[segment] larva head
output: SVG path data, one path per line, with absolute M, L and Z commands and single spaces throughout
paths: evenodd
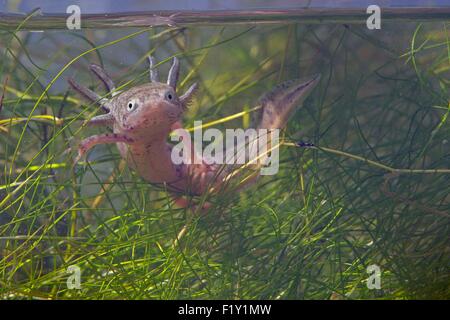
M 135 87 L 123 92 L 116 96 L 110 101 L 111 113 L 114 118 L 114 124 L 115 128 L 131 137 L 139 138 L 143 138 L 147 137 L 151 139 L 153 135 L 163 134 L 167 135 L 172 124 L 179 120 L 184 109 L 183 105 L 176 93 L 174 88 L 166 84 L 155 82 L 150 83 Z
M 155 135 L 167 135 L 173 123 L 179 120 L 183 111 L 185 110 L 193 95 L 198 85 L 194 84 L 182 95 L 178 96 L 176 92 L 176 87 L 179 74 L 179 62 L 177 58 L 173 58 L 173 63 L 170 69 L 168 79 L 166 83 L 160 83 L 158 73 L 154 66 L 154 59 L 149 56 L 150 68 L 150 78 L 151 82 L 143 85 L 137 86 L 119 93 L 112 92 L 112 98 L 108 100 L 102 99 L 100 104 L 109 113 L 92 118 L 88 123 L 114 125 L 114 128 L 132 138 L 149 140 L 153 139 Z M 108 90 L 114 87 L 109 77 L 97 66 L 91 69 L 105 84 Z M 72 84 L 75 89 L 85 96 L 87 88 Z

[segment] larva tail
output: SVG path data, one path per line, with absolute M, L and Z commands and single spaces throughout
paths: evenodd
M 281 129 L 285 127 L 290 116 L 303 102 L 320 80 L 320 74 L 317 74 L 306 81 L 298 79 L 286 81 L 278 85 L 271 91 L 266 94 L 259 100 L 262 107 L 259 113 L 256 114 L 253 120 L 253 127 L 261 129 Z

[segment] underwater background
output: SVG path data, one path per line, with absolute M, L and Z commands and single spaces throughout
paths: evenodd
M 125 9 L 118 2 L 48 1 L 0 1 L 0 298 L 5 299 L 393 299 L 450 299 L 450 290 L 450 58 L 450 13 L 448 1 L 410 1 L 408 6 L 445 8 L 430 20 L 425 11 L 412 17 L 382 19 L 380 30 L 367 29 L 365 7 L 374 1 L 323 1 L 314 3 L 331 15 L 336 7 L 361 8 L 361 15 L 332 21 L 315 16 L 306 22 L 291 15 L 284 22 L 282 14 L 266 21 L 215 21 L 133 28 L 134 15 L 129 16 L 129 26 L 90 27 L 77 30 L 64 29 L 65 18 L 43 29 L 32 25 L 41 16 L 47 24 L 46 14 L 65 13 L 66 6 L 77 3 L 86 13 L 162 10 L 229 10 L 288 9 L 305 10 L 314 1 L 294 2 L 230 2 L 206 1 L 155 1 L 150 5 L 135 0 Z M 192 105 L 183 118 L 185 127 L 192 128 L 194 121 L 215 122 L 216 129 L 246 128 L 260 96 L 282 81 L 320 73 L 322 80 L 289 122 L 282 139 L 291 143 L 280 149 L 280 170 L 277 175 L 265 177 L 244 192 L 206 196 L 212 206 L 204 216 L 176 207 L 164 188 L 147 183 L 125 165 L 114 145 L 100 145 L 90 152 L 85 162 L 73 167 L 74 150 L 79 140 L 104 130 L 82 126 L 83 121 L 98 113 L 98 106 L 81 101 L 67 83 L 69 76 L 100 94 L 106 94 L 100 82 L 87 70 L 90 63 L 102 65 L 120 87 L 127 88 L 148 82 L 147 55 L 152 54 L 161 62 L 160 73 L 166 75 L 173 55 L 181 61 L 180 91 L 197 81 L 200 87 Z M 81 289 L 71 289 L 66 285 L 71 265 L 81 269 Z M 368 288 L 368 266 L 380 267 L 380 289 Z M 381 8 L 404 6 L 404 1 L 379 1 Z

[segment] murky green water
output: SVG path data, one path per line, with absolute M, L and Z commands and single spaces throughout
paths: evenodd
M 186 25 L 173 27 L 131 28 L 25 31 L 0 30 L 0 87 L 4 94 L 0 118 L 0 294 L 5 297 L 64 298 L 263 298 L 326 299 L 339 297 L 360 298 L 448 298 L 449 268 L 450 162 L 449 121 L 450 27 L 446 19 L 422 22 L 411 19 L 381 21 L 381 30 L 369 30 L 364 23 L 298 23 L 273 21 L 269 24 Z M 167 193 L 160 187 L 150 185 L 121 163 L 115 145 L 97 146 L 88 156 L 89 163 L 72 169 L 73 151 L 80 139 L 108 130 L 82 127 L 82 121 L 99 112 L 96 106 L 82 102 L 66 83 L 69 76 L 100 94 L 107 93 L 88 69 L 90 63 L 102 64 L 117 84 L 127 88 L 148 81 L 147 54 L 153 54 L 161 63 L 161 74 L 167 74 L 171 57 L 177 55 L 181 62 L 181 91 L 197 80 L 200 88 L 193 104 L 184 116 L 184 125 L 190 128 L 195 120 L 210 122 L 256 107 L 260 96 L 282 81 L 321 73 L 321 82 L 289 122 L 284 134 L 285 141 L 312 143 L 315 147 L 283 147 L 278 175 L 264 178 L 245 192 L 208 197 L 213 206 L 204 217 L 173 206 Z M 82 268 L 82 290 L 71 290 L 66 287 L 66 268 L 73 264 Z M 376 265 L 382 269 L 382 288 L 371 290 L 366 286 L 367 266 Z M 220 130 L 248 126 L 250 114 L 214 126 Z M 185 232 L 178 246 L 172 244 L 183 227 Z

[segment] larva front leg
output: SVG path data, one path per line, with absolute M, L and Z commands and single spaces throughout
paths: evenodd
M 74 162 L 76 164 L 83 156 L 85 154 L 93 147 L 98 144 L 115 143 L 119 142 L 128 143 L 128 144 L 133 142 L 133 140 L 125 135 L 117 134 L 111 133 L 113 134 L 107 134 L 95 135 L 87 138 L 82 141 L 79 145 L 78 154 Z

